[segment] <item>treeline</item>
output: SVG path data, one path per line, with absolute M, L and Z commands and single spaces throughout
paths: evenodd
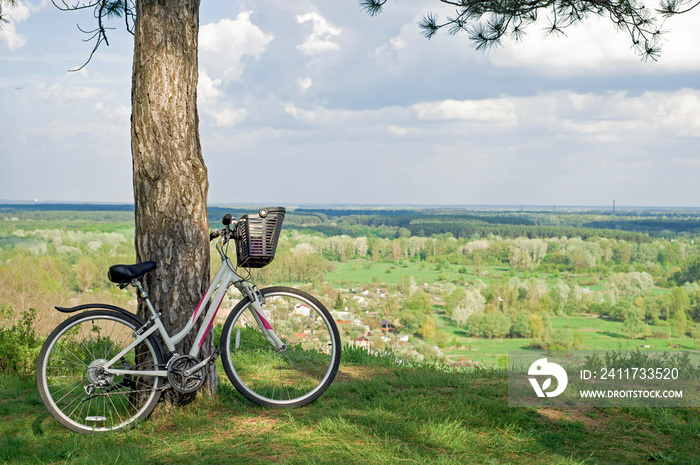
M 473 266 L 478 274 L 485 266 L 502 265 L 517 271 L 608 274 L 612 271 L 625 271 L 631 267 L 638 271 L 649 272 L 662 284 L 668 280 L 676 267 L 682 265 L 692 258 L 700 254 L 700 248 L 689 241 L 648 240 L 639 242 L 594 236 L 589 238 L 575 237 L 530 238 L 526 237 L 506 238 L 494 235 L 483 237 L 456 238 L 451 234 L 440 234 L 429 237 L 411 236 L 409 231 L 404 229 L 399 238 L 389 238 L 343 235 L 326 237 L 318 234 L 310 234 L 294 230 L 283 231 L 277 250 L 287 250 L 294 254 L 314 254 L 331 261 L 363 260 L 393 262 L 408 260 L 457 265 Z
M 599 237 L 638 242 L 649 241 L 648 236 L 668 236 L 696 234 L 700 231 L 700 220 L 695 212 L 686 212 L 682 214 L 647 212 L 633 212 L 623 215 L 566 212 L 558 213 L 526 212 L 466 212 L 462 210 L 437 208 L 414 210 L 298 209 L 291 212 L 290 217 L 299 216 L 292 220 L 295 224 L 304 224 L 329 236 L 346 234 L 355 237 L 364 236 L 391 237 L 391 231 L 397 236 L 400 229 L 407 229 L 411 235 L 424 236 L 449 233 L 457 237 L 469 237 L 476 234 L 483 235 L 492 234 L 507 237 L 545 238 L 567 236 L 576 236 L 584 238 Z
M 327 236 L 346 235 L 353 237 L 380 237 L 387 238 L 400 237 L 403 231 L 412 236 L 428 237 L 438 234 L 450 234 L 459 238 L 465 237 L 495 235 L 512 238 L 517 237 L 540 238 L 565 237 L 603 237 L 612 239 L 639 242 L 649 241 L 649 236 L 673 237 L 679 235 L 694 235 L 700 232 L 700 213 L 691 211 L 675 212 L 639 211 L 613 215 L 609 212 L 533 211 L 471 211 L 464 208 L 445 208 L 390 209 L 384 208 L 344 209 L 322 208 L 290 208 L 285 219 L 287 227 L 320 233 Z M 98 222 L 134 222 L 134 206 L 129 204 L 111 205 L 71 204 L 34 204 L 0 204 L 0 219 L 25 219 L 37 221 L 72 222 L 76 223 L 88 219 Z M 208 216 L 211 227 L 219 227 L 222 216 L 229 213 L 238 218 L 245 214 L 256 214 L 259 206 L 229 207 L 209 206 Z
M 650 237 L 644 234 L 618 230 L 586 228 L 567 226 L 549 226 L 518 224 L 493 224 L 487 225 L 474 223 L 454 222 L 436 222 L 425 220 L 418 220 L 405 227 L 410 230 L 412 235 L 421 236 L 429 236 L 449 233 L 459 238 L 464 237 L 495 235 L 509 238 L 524 237 L 531 238 L 578 237 L 585 239 L 598 237 L 619 240 L 632 241 L 638 243 L 651 241 Z
M 400 237 L 405 229 L 404 236 L 428 237 L 441 234 L 449 234 L 458 238 L 471 238 L 475 236 L 484 237 L 490 235 L 494 235 L 506 238 L 526 237 L 531 238 L 576 237 L 585 239 L 599 237 L 637 242 L 648 242 L 652 239 L 646 234 L 621 230 L 586 228 L 570 226 L 551 226 L 500 224 L 495 225 L 461 222 L 436 222 L 425 220 L 419 220 L 400 226 L 394 226 L 382 224 L 382 220 L 372 221 L 368 220 L 366 224 L 351 223 L 319 224 L 314 225 L 304 224 L 300 231 L 315 231 L 329 237 L 333 236 L 346 235 L 352 237 L 372 237 L 389 238 Z
M 133 228 L 134 222 L 134 213 L 126 211 L 85 211 L 75 210 L 73 211 L 22 211 L 0 212 L 0 236 L 7 236 L 19 229 L 27 230 L 46 229 L 69 229 L 87 231 L 112 231 L 127 228 Z
M 688 233 L 697 234 L 700 230 L 700 219 L 680 219 L 676 220 L 662 219 L 645 219 L 623 220 L 617 220 L 613 219 L 605 221 L 597 221 L 586 223 L 582 227 L 589 228 L 596 228 L 615 229 L 653 234 L 672 233 Z
M 80 203 L 46 204 L 38 203 L 18 204 L 0 204 L 0 212 L 11 212 L 42 211 L 65 212 L 74 211 L 87 212 L 106 211 L 113 212 L 117 211 L 128 212 L 134 212 L 134 204 L 84 204 Z
M 532 218 L 518 214 L 485 215 L 475 214 L 444 215 L 423 213 L 404 214 L 394 211 L 392 215 L 376 214 L 370 215 L 348 214 L 329 218 L 326 211 L 321 214 L 313 211 L 297 210 L 289 215 L 291 224 L 306 230 L 319 232 L 327 236 L 347 235 L 353 237 L 377 237 L 390 238 L 404 236 L 428 237 L 439 234 L 450 234 L 458 238 L 493 235 L 512 238 L 519 237 L 537 238 L 568 237 L 581 237 L 585 239 L 593 237 L 602 237 L 619 240 L 639 242 L 650 242 L 650 238 L 641 227 L 640 232 L 628 231 L 623 228 L 616 228 L 616 223 L 603 230 L 605 222 L 591 223 L 594 227 L 583 227 L 571 225 L 547 225 L 539 224 L 539 218 Z M 302 218 L 294 218 L 298 214 L 302 214 Z M 310 221 L 300 221 L 303 217 Z

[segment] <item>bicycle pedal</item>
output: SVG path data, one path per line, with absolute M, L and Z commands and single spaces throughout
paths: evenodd
M 213 353 L 208 361 L 208 364 L 211 365 L 215 364 L 217 358 L 221 355 L 221 351 L 220 349 L 216 349 Z

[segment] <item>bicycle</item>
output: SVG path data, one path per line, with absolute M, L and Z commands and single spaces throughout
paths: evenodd
M 70 313 L 87 310 L 65 320 L 48 336 L 39 355 L 37 367 L 37 383 L 41 399 L 51 414 L 60 424 L 80 434 L 128 429 L 149 417 L 166 388 L 189 394 L 202 387 L 206 375 L 201 370 L 221 356 L 226 376 L 243 396 L 256 404 L 273 407 L 299 407 L 314 401 L 330 386 L 338 370 L 341 352 L 340 336 L 333 318 L 321 302 L 305 292 L 289 287 L 272 287 L 260 290 L 250 279 L 250 268 L 260 268 L 272 262 L 286 209 L 280 207 L 260 210 L 257 215 L 244 215 L 237 221 L 228 213 L 222 220 L 224 227 L 210 231 L 210 241 L 219 238 L 216 247 L 223 263 L 185 327 L 172 337 L 167 332 L 141 283 L 142 276 L 156 268 L 156 263 L 151 261 L 130 265 L 115 265 L 109 268 L 108 279 L 123 288 L 134 286 L 151 314 L 147 321 L 124 309 L 106 304 L 88 304 L 70 308 L 56 307 L 59 312 Z M 200 361 L 198 355 L 226 293 L 232 284 L 243 296 L 224 322 L 219 349 Z M 179 354 L 175 348 L 192 330 L 203 314 L 203 321 L 188 354 Z M 238 268 L 248 268 L 248 279 L 240 276 L 227 255 L 228 243 L 235 240 Z

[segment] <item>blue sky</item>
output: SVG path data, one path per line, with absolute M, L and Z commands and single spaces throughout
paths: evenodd
M 530 29 L 524 43 L 510 43 L 486 53 L 473 50 L 466 37 L 453 38 L 441 33 L 431 40 L 422 37 L 416 23 L 428 11 L 449 15 L 436 0 L 406 0 L 388 3 L 383 14 L 371 19 L 354 0 L 281 2 L 273 0 L 201 1 L 199 109 L 202 149 L 209 171 L 211 204 L 440 204 L 611 205 L 614 199 L 618 206 L 700 206 L 700 59 L 697 14 L 669 19 L 662 58 L 656 63 L 643 63 L 630 49 L 629 38 L 598 18 L 567 31 L 567 37 L 545 38 L 538 26 Z M 92 48 L 75 26 L 92 27 L 90 14 L 60 12 L 45 0 L 22 1 L 0 34 L 0 200 L 133 202 L 129 132 L 132 37 L 117 27 L 86 68 L 74 74 L 66 71 L 82 64 Z

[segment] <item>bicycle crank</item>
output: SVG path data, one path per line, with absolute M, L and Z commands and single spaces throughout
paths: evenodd
M 170 360 L 167 370 L 167 376 L 170 386 L 177 391 L 183 393 L 191 393 L 196 391 L 201 388 L 205 380 L 205 373 L 201 372 L 200 369 L 192 370 L 201 363 L 198 359 L 189 355 L 179 355 Z

